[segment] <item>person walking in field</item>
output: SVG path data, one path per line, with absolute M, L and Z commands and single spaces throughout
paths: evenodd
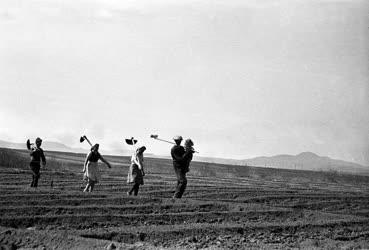
M 40 177 L 41 160 L 44 167 L 46 164 L 46 160 L 43 149 L 41 148 L 42 140 L 40 137 L 36 138 L 35 143 L 36 146 L 31 149 L 32 150 L 30 154 L 31 157 L 30 168 L 32 172 L 32 181 L 30 186 L 35 188 L 38 187 L 38 181 Z M 29 139 L 27 142 L 29 143 Z
M 144 167 L 144 161 L 143 154 L 147 147 L 143 146 L 138 148 L 137 149 L 133 154 L 131 158 L 131 162 L 128 173 L 127 179 L 127 183 L 133 184 L 132 188 L 131 189 L 127 194 L 137 196 L 139 190 L 139 186 L 144 184 L 143 176 L 144 177 L 145 176 Z
M 194 144 L 192 140 L 190 139 L 186 139 L 184 144 L 185 148 L 185 153 L 183 157 L 184 170 L 186 174 L 189 170 L 190 164 L 193 158 L 193 153 L 195 152 L 193 148 Z
M 173 160 L 173 165 L 177 179 L 177 183 L 175 191 L 173 198 L 181 198 L 187 186 L 187 182 L 186 173 L 189 172 L 189 166 L 193 156 L 194 152 L 192 148 L 193 144 L 192 140 L 188 139 L 185 142 L 185 147 L 180 145 L 183 139 L 181 136 L 176 136 L 172 139 L 175 141 L 176 145 L 172 147 L 171 151 L 171 155 Z
M 84 175 L 84 180 L 86 180 L 87 184 L 83 192 L 92 192 L 96 183 L 98 183 L 100 178 L 100 174 L 98 164 L 98 160 L 100 160 L 105 163 L 108 167 L 108 168 L 112 168 L 109 162 L 105 160 L 102 156 L 98 151 L 99 147 L 99 144 L 95 144 L 95 145 L 91 147 L 91 150 L 87 156 L 85 160 L 83 171 Z

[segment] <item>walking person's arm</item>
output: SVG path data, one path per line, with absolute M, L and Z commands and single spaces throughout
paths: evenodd
M 111 168 L 111 164 L 106 160 L 104 159 L 102 155 L 100 155 L 100 160 L 105 163 L 108 167 L 109 168 Z
M 91 154 L 91 151 L 86 157 L 84 164 L 84 167 L 82 172 L 85 173 L 86 172 L 86 168 Z
M 139 168 L 141 171 L 143 176 L 145 176 L 144 168 L 143 157 L 143 156 L 139 157 L 138 156 L 138 161 L 140 164 L 139 163 Z
M 40 148 L 41 153 L 41 157 L 43 166 L 47 165 L 46 164 L 46 159 L 44 153 L 45 152 L 41 149 Z

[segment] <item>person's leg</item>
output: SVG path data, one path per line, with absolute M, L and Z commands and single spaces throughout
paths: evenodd
M 30 186 L 33 187 L 34 187 L 35 178 L 33 172 L 32 175 L 32 181 Z
M 32 173 L 32 181 L 30 185 L 31 187 L 35 187 L 35 182 L 36 170 L 35 166 L 31 161 L 30 165 L 30 169 Z
M 38 187 L 38 182 L 39 176 L 37 176 L 39 175 L 35 176 L 34 187 Z
M 134 190 L 134 184 L 131 189 L 128 191 L 128 195 L 132 195 L 132 194 Z
M 134 186 L 134 196 L 137 196 L 138 194 L 139 189 L 139 185 L 137 182 Z
M 95 184 L 95 182 L 91 182 L 90 187 L 90 192 L 92 192 L 94 188 Z
M 35 166 L 34 171 L 35 174 L 34 187 L 37 187 L 38 185 L 38 181 L 40 177 L 40 166 Z
M 132 187 L 128 193 L 128 195 L 132 195 L 133 191 L 134 193 L 135 187 L 136 183 L 135 185 L 134 183 Z
M 184 172 L 183 175 L 181 177 L 181 183 L 180 188 L 179 197 L 180 199 L 183 195 L 185 191 L 187 184 L 187 180 L 186 175 Z
M 180 170 L 179 168 L 175 168 L 175 172 L 177 180 L 177 182 L 174 195 L 173 194 L 173 198 L 179 198 L 178 195 L 179 197 L 181 182 L 180 174 Z
M 83 192 L 88 192 L 90 187 L 90 183 L 87 183 L 85 189 L 84 188 Z
M 177 180 L 177 184 L 175 192 L 173 197 L 176 198 L 180 198 L 180 194 L 181 186 L 182 185 L 181 180 Z
M 186 173 L 182 171 L 179 171 L 178 178 L 178 183 L 176 191 L 174 197 L 177 198 L 181 198 L 186 188 L 187 184 Z

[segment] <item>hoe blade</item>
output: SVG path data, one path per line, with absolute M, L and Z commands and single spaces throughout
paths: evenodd
M 135 145 L 137 142 L 137 140 L 132 137 L 131 139 L 125 139 L 125 142 L 129 145 Z

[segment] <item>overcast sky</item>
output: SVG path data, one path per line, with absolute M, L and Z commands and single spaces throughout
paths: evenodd
M 102 150 L 126 150 L 123 139 L 133 136 L 148 147 L 147 153 L 169 154 L 170 145 L 149 139 L 150 134 L 156 134 L 167 140 L 178 134 L 186 138 L 192 138 L 200 155 L 242 159 L 261 155 L 294 154 L 306 151 L 369 165 L 369 2 L 365 0 L 293 0 L 289 1 L 201 0 L 170 1 L 74 0 L 0 0 L 0 139 L 20 142 L 40 136 L 45 140 L 62 142 L 72 147 L 79 147 L 79 137 L 84 133 L 94 142 L 100 142 Z

